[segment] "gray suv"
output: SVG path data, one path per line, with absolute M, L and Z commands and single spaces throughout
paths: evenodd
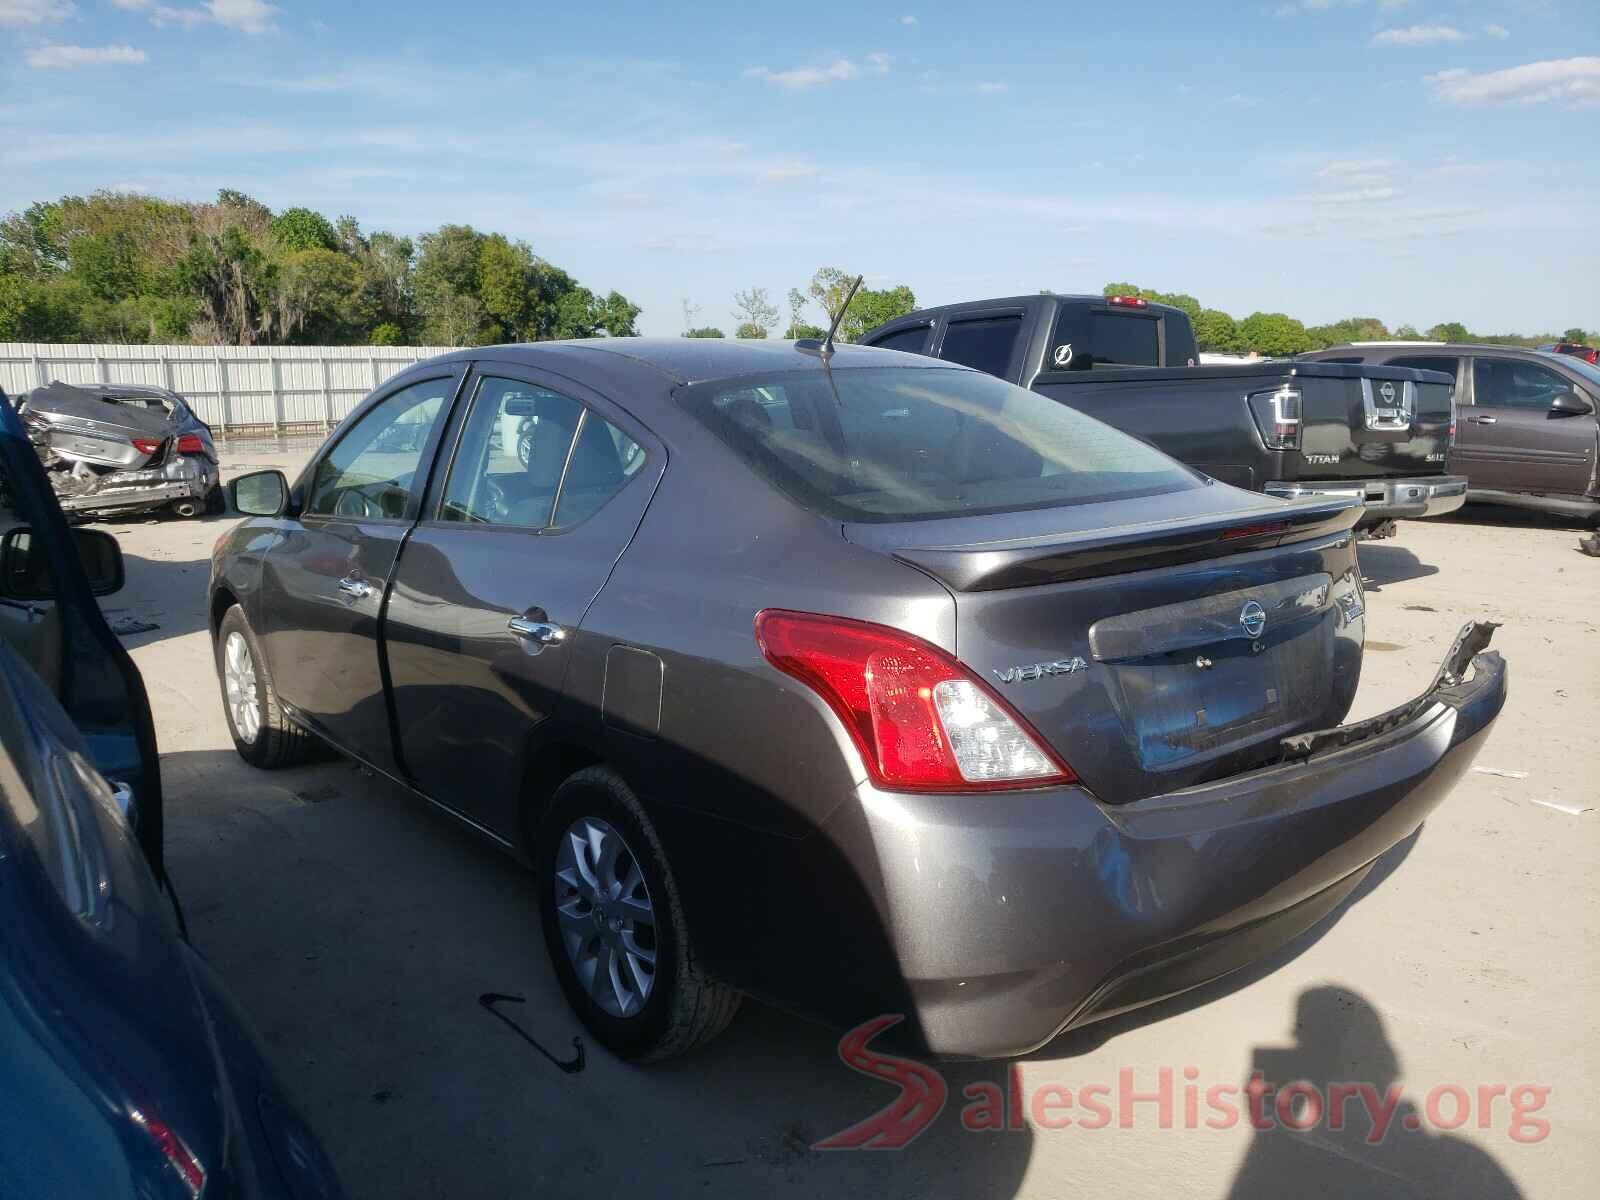
M 1078 411 L 980 372 L 897 351 L 814 344 L 605 339 L 472 349 L 416 365 L 378 390 L 337 429 L 295 483 L 265 471 L 232 484 L 244 520 L 217 544 L 210 583 L 211 626 L 226 712 L 240 755 L 270 769 L 324 740 L 447 812 L 532 867 L 549 955 L 570 1003 L 596 1037 L 621 1055 L 654 1059 L 691 1049 L 725 1026 L 744 992 L 847 1025 L 890 1014 L 921 1048 L 950 1055 L 1017 1055 L 1076 1025 L 1192 987 L 1251 961 L 1331 913 L 1386 850 L 1413 832 L 1468 766 L 1505 700 L 1506 672 L 1484 625 L 1469 625 L 1416 699 L 1376 718 L 1342 726 L 1361 672 L 1364 602 L 1349 500 L 1282 501 L 1216 482 Z
M 1457 435 L 1449 457 L 1452 471 L 1468 478 L 1468 501 L 1489 501 L 1593 520 L 1600 516 L 1600 369 L 1575 356 L 1490 344 L 1378 343 L 1340 347 L 1300 356 L 1310 361 L 1411 367 L 1448 373 L 1456 382 Z

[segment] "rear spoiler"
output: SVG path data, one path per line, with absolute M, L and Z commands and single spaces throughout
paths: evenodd
M 1222 515 L 1186 516 L 1155 522 L 966 547 L 894 548 L 892 555 L 962 592 L 994 590 L 1110 575 L 1209 559 L 1351 531 L 1364 510 L 1360 500 L 1333 498 L 1292 502 L 1281 509 Z

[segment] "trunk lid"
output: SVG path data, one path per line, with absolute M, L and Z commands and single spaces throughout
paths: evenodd
M 1339 724 L 1349 707 L 1359 678 L 1363 632 L 1361 590 L 1350 529 L 1362 510 L 1346 501 L 1282 503 L 1215 483 L 1202 489 L 1136 500 L 933 522 L 845 526 L 846 538 L 875 546 L 943 582 L 956 599 L 956 656 L 1023 716 L 1103 801 L 1122 803 L 1246 770 L 1277 756 L 1280 737 Z
M 62 458 L 117 469 L 141 468 L 158 459 L 175 427 L 170 417 L 141 405 L 106 400 L 60 381 L 29 393 L 18 407 L 25 420 L 42 435 L 50 450 Z
M 1303 395 L 1299 453 L 1284 454 L 1286 480 L 1364 479 L 1442 474 L 1446 471 L 1453 412 L 1452 401 L 1453 382 L 1445 374 L 1410 368 L 1311 362 L 1296 364 L 1289 373 Z

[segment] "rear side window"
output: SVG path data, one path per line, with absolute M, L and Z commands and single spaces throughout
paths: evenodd
M 929 368 L 897 367 L 788 372 L 764 378 L 707 382 L 680 390 L 677 402 L 731 448 L 760 476 L 809 510 L 835 521 L 892 522 L 1060 506 L 1176 491 L 1202 486 L 1195 475 L 1153 448 L 1067 406 L 986 375 Z
M 574 399 L 538 385 L 510 379 L 482 377 L 450 471 L 440 515 L 444 521 L 538 529 L 574 526 L 602 506 L 643 466 L 644 451 L 626 435 Z
M 939 357 L 997 376 L 1006 376 L 1021 328 L 1021 316 L 1005 316 L 951 322 L 946 328 Z
M 1410 356 L 1390 359 L 1388 365 L 1441 372 L 1449 375 L 1454 380 L 1458 375 L 1459 360 L 1451 356 Z
M 1063 307 L 1058 315 L 1046 368 L 1058 370 L 1087 370 L 1096 367 L 1154 367 L 1162 365 L 1159 316 L 1098 310 L 1080 305 Z
M 876 347 L 926 355 L 932 329 L 931 325 L 921 325 L 891 333 L 871 343 Z

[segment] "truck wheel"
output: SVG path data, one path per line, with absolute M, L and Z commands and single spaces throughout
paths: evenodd
M 311 735 L 285 720 L 260 645 L 240 607 L 236 604 L 227 610 L 215 635 L 214 648 L 227 721 L 237 752 L 248 763 L 262 769 L 276 769 L 306 760 L 315 746 Z
M 538 830 L 535 867 L 546 945 L 558 979 L 570 1005 L 595 1038 L 622 1059 L 655 1062 L 687 1053 L 711 1040 L 726 1027 L 738 1009 L 742 994 L 706 976 L 696 960 L 674 879 L 654 830 L 632 790 L 613 769 L 597 765 L 575 773 L 558 788 Z

